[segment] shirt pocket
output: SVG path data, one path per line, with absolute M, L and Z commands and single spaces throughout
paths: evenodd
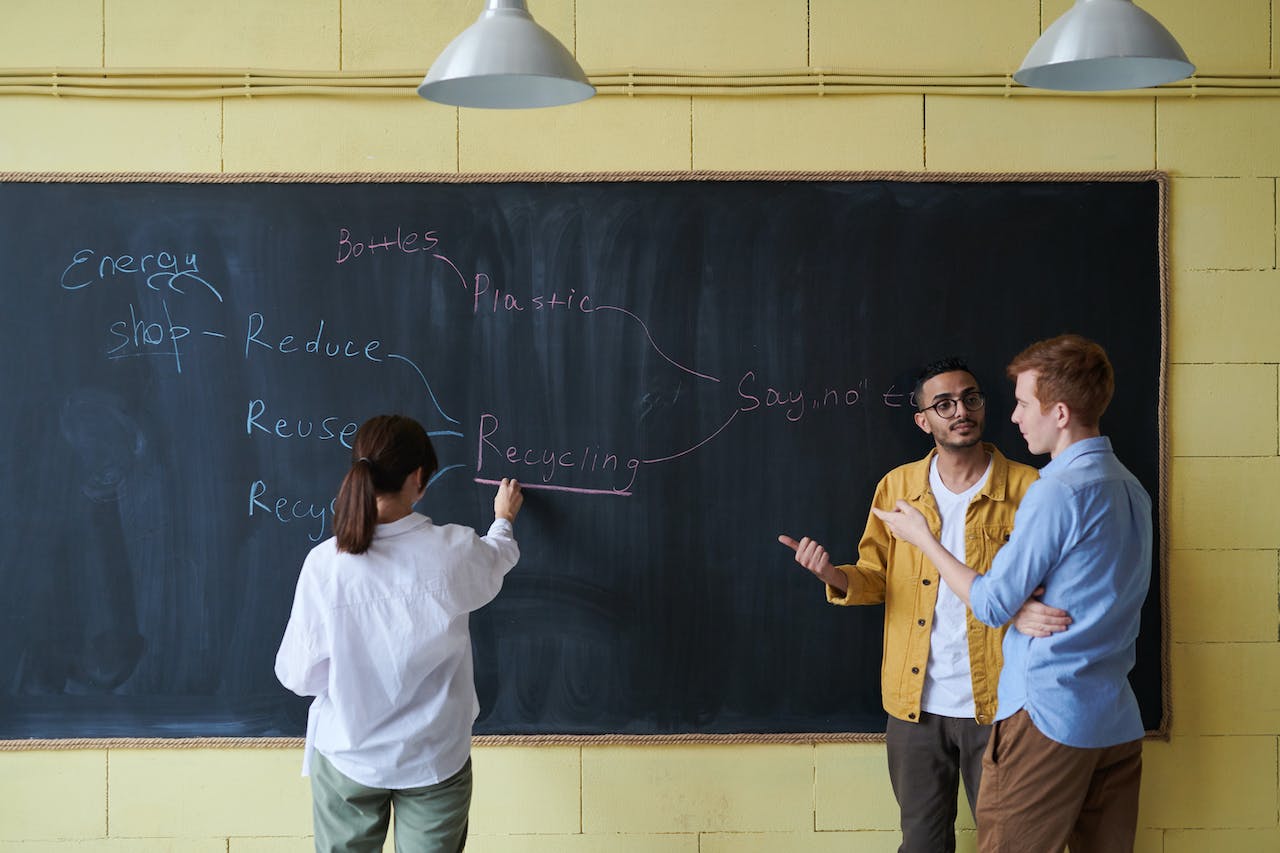
M 1012 523 L 988 523 L 979 526 L 975 534 L 969 541 L 970 546 L 976 549 L 969 562 L 970 566 L 977 571 L 984 574 L 988 571 L 997 553 L 1010 539 L 1013 528 Z

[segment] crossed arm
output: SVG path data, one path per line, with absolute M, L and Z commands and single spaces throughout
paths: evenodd
M 965 604 L 969 606 L 969 592 L 977 573 L 952 556 L 932 535 L 923 516 L 905 502 L 899 502 L 898 511 L 888 512 L 873 508 L 872 512 L 884 522 L 895 536 L 916 545 L 938 569 L 944 580 Z M 1011 624 L 1022 634 L 1032 637 L 1047 637 L 1066 629 L 1071 620 L 1066 611 L 1051 607 L 1037 600 L 1044 588 L 1037 588 L 1013 617 Z M 799 541 L 781 534 L 778 541 L 795 551 L 795 561 L 825 583 L 847 593 L 849 583 L 847 575 L 832 564 L 824 547 L 806 536 Z M 908 538 L 908 534 L 920 538 L 920 543 Z M 907 510 L 916 515 L 914 519 L 905 514 Z

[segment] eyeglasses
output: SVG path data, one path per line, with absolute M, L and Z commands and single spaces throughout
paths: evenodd
M 952 419 L 958 415 L 957 404 L 962 402 L 967 412 L 974 412 L 982 409 L 985 404 L 985 395 L 980 391 L 971 391 L 958 398 L 946 398 L 939 401 L 930 406 L 924 407 L 919 411 L 934 410 L 939 417 L 946 419 Z

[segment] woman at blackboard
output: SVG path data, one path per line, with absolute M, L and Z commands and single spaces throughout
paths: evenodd
M 511 526 L 524 500 L 518 483 L 503 479 L 494 500 L 494 520 L 485 537 L 459 525 L 438 525 L 413 509 L 439 465 L 423 426 L 404 416 L 378 416 L 364 423 L 355 435 L 352 467 L 343 479 L 334 509 L 335 536 L 312 549 L 302 567 L 291 614 L 275 664 L 280 683 L 297 694 L 316 697 L 310 708 L 303 773 L 312 777 L 315 846 L 318 853 L 381 851 L 394 807 L 396 853 L 455 853 L 465 846 L 471 791 L 470 735 L 477 712 L 467 615 L 493 599 L 520 555 Z

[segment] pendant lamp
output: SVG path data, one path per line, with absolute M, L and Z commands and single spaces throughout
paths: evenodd
M 1076 91 L 1099 91 L 1144 88 L 1184 79 L 1196 70 L 1176 40 L 1160 22 L 1129 0 L 1076 0 L 1074 6 L 1047 28 L 1028 53 L 1013 79 L 1026 86 L 1044 89 Z
M 582 69 L 566 48 L 532 19 L 523 0 L 486 0 L 486 6 L 478 20 L 454 39 L 437 58 L 417 89 L 418 94 L 426 99 L 453 106 L 491 108 L 531 108 L 564 105 L 584 100 L 596 93 Z

